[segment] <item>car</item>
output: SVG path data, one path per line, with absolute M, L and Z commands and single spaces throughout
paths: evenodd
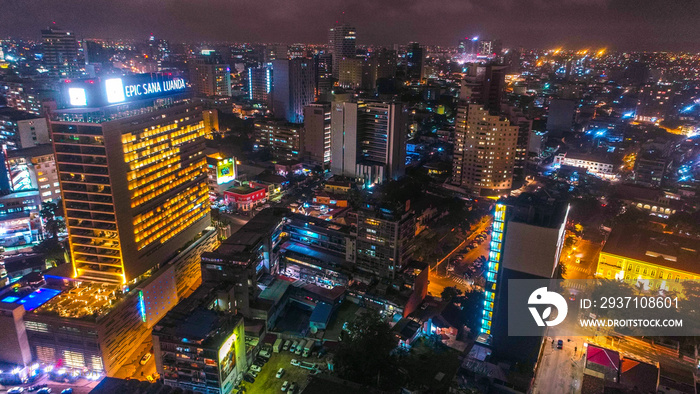
M 154 381 L 154 379 L 151 375 L 147 375 L 149 376 L 146 376 L 147 381 L 151 383 L 155 382 Z
M 252 366 L 251 364 L 250 370 L 251 370 L 255 372 L 260 372 L 262 368 L 259 366 L 255 364 L 253 364 Z
M 293 358 L 290 362 L 291 365 L 295 366 L 299 366 L 300 364 L 298 360 L 294 359 Z
M 290 394 L 291 393 L 294 394 L 292 393 L 296 392 L 297 386 L 295 382 L 292 382 L 288 390 Z
M 268 358 L 263 358 L 265 357 L 257 356 L 255 360 L 255 364 L 262 366 L 268 361 Z
M 562 349 L 563 347 L 563 340 L 558 340 L 557 343 L 557 349 Z
M 151 359 L 152 355 L 149 351 L 148 353 L 144 354 L 140 361 L 140 364 L 143 365 L 144 365 Z
M 61 394 L 71 394 L 73 393 L 73 389 L 71 388 L 67 388 L 63 390 L 62 389 Z
M 284 351 L 287 351 L 289 349 L 291 342 L 290 340 L 286 340 L 284 343 L 283 348 Z
M 255 382 L 255 378 L 249 374 L 245 374 L 243 378 L 246 382 L 253 383 Z
M 254 371 L 250 370 L 252 371 L 248 371 L 248 375 L 249 373 L 252 377 L 257 378 L 259 374 L 257 374 L 259 373 Z
M 20 394 L 24 392 L 24 388 L 20 387 L 13 387 L 6 392 L 9 394 Z
M 45 387 L 43 387 L 37 391 L 37 394 L 50 394 L 52 392 L 51 388 Z
M 283 392 L 287 391 L 288 387 L 289 387 L 289 383 L 288 381 L 284 381 L 281 387 L 281 391 Z
M 264 349 L 260 351 L 259 356 L 267 358 L 270 358 L 271 356 L 270 350 Z
M 276 378 L 278 378 L 278 379 L 282 377 L 283 376 L 285 372 L 284 368 L 280 368 L 277 372 L 276 374 Z
M 26 390 L 29 392 L 33 392 L 39 390 L 40 387 L 37 385 L 33 386 L 31 386 Z

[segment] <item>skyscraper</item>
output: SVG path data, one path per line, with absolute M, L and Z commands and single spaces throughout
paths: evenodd
M 52 27 L 41 30 L 43 50 L 43 61 L 51 76 L 68 77 L 74 75 L 80 70 L 80 66 L 78 62 L 78 44 L 75 36 L 72 32 Z
M 230 66 L 227 64 L 220 64 L 215 57 L 207 57 L 203 56 L 190 60 L 190 80 L 197 94 L 207 97 L 231 97 L 231 83 Z
M 408 46 L 406 53 L 406 73 L 407 79 L 420 80 L 422 76 L 423 62 L 424 55 L 423 54 L 423 50 L 418 42 L 411 42 Z
M 405 105 L 398 103 L 364 102 L 353 103 L 334 103 L 331 119 L 332 125 L 331 130 L 332 170 L 335 174 L 362 178 L 366 185 L 378 184 L 390 179 L 396 179 L 404 175 L 405 168 L 407 124 Z
M 274 74 L 272 91 L 273 101 L 272 105 L 273 113 L 276 118 L 282 118 L 292 123 L 303 123 L 303 108 L 315 101 L 315 86 L 314 63 L 312 59 L 298 58 L 289 60 L 277 60 L 273 61 L 273 70 Z
M 519 130 L 519 126 L 514 126 L 503 116 L 490 114 L 482 104 L 465 103 L 458 106 L 455 124 L 455 143 L 452 183 L 466 188 L 477 194 L 484 195 L 496 195 L 505 193 L 512 187 L 513 171 Z
M 333 57 L 332 61 L 333 65 L 332 69 L 334 78 L 338 78 L 340 69 L 340 60 L 348 58 L 354 58 L 356 53 L 356 29 L 348 24 L 337 24 L 329 29 L 329 47 Z
M 499 113 L 501 109 L 501 104 L 503 97 L 506 67 L 501 65 L 491 64 L 483 65 L 474 63 L 467 66 L 467 71 L 460 90 L 460 100 L 472 103 L 479 103 L 492 113 Z
M 55 156 L 59 174 L 74 273 L 75 277 L 96 281 L 126 284 L 170 258 L 186 242 L 210 225 L 206 159 L 204 152 L 204 140 L 210 133 L 202 117 L 202 105 L 188 101 L 185 81 L 178 78 L 168 78 L 153 74 L 144 74 L 129 77 L 75 81 L 65 84 L 69 109 L 55 113 L 51 123 Z
M 304 130 L 302 134 L 302 145 L 303 157 L 306 162 L 326 168 L 330 165 L 331 157 L 331 103 L 314 103 L 304 108 Z
M 260 67 L 254 67 L 248 68 L 248 98 L 253 101 L 267 103 L 272 89 L 273 78 L 272 73 L 272 67 L 270 64 Z

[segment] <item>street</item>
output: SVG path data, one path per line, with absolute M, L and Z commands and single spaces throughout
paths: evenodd
M 541 393 L 545 394 L 560 393 L 576 393 L 580 391 L 583 373 L 584 355 L 585 355 L 582 337 L 567 338 L 554 336 L 556 337 L 547 337 L 543 345 L 544 349 L 538 368 L 533 387 L 533 393 Z M 563 340 L 563 345 L 562 349 L 557 349 L 556 345 L 558 340 Z
M 561 260 L 566 267 L 565 279 L 593 279 L 597 268 L 598 256 L 602 247 L 600 243 L 584 240 L 580 240 L 571 248 L 562 248 Z
M 482 232 L 490 225 L 491 221 L 483 221 L 469 236 L 469 237 L 443 258 L 433 267 L 430 270 L 429 286 L 428 288 L 429 294 L 439 297 L 445 287 L 455 287 L 463 291 L 467 291 L 472 288 L 464 278 L 464 274 L 468 269 L 470 264 L 480 256 L 487 256 L 489 251 L 490 233 L 485 240 L 474 249 L 468 252 L 461 261 L 452 261 L 454 256 L 465 248 L 478 234 Z M 454 264 L 454 272 L 448 271 L 448 265 Z

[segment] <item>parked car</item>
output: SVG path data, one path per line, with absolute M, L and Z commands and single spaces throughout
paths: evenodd
M 557 343 L 557 349 L 562 349 L 563 347 L 563 340 L 558 340 Z
M 276 374 L 276 378 L 278 378 L 278 379 L 282 377 L 283 376 L 285 372 L 284 368 L 280 368 L 277 372 Z
M 149 352 L 145 354 L 144 354 L 140 361 L 141 366 L 142 365 L 145 365 L 150 359 L 152 356 L 153 355 Z
M 254 371 L 250 370 L 248 372 L 252 377 L 257 378 L 259 374 L 257 374 L 259 373 Z
M 37 391 L 37 394 L 50 394 L 52 390 L 50 388 L 46 387 L 42 388 Z
M 291 393 L 292 394 L 296 392 L 297 386 L 295 382 L 292 382 L 288 390 L 290 394 Z
M 286 340 L 284 343 L 283 348 L 284 351 L 290 350 L 289 349 L 291 342 L 290 340 Z
M 73 394 L 73 389 L 71 388 L 67 388 L 63 390 L 62 389 L 61 394 Z
M 289 387 L 289 383 L 288 381 L 284 381 L 281 387 L 281 391 L 283 391 L 283 392 L 287 391 L 288 387 Z
M 259 356 L 267 358 L 270 358 L 271 356 L 270 350 L 264 349 L 260 351 Z
M 246 381 L 250 383 L 254 383 L 255 382 L 255 378 L 249 374 L 245 374 L 243 378 Z
M 298 360 L 294 359 L 293 358 L 290 362 L 291 365 L 295 366 L 299 366 L 300 364 Z
M 255 364 L 254 364 L 250 366 L 250 370 L 257 372 L 260 372 L 262 368 L 259 366 Z
M 24 392 L 24 388 L 20 387 L 13 387 L 7 391 L 7 394 L 20 394 Z

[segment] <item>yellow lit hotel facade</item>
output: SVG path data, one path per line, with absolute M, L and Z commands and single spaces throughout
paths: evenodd
M 636 280 L 654 280 L 653 286 L 664 290 L 682 292 L 682 281 L 700 279 L 700 248 L 697 241 L 681 237 L 636 228 L 632 229 L 617 228 L 613 230 L 599 256 L 596 272 L 598 278 L 635 281 Z
M 212 132 L 204 123 L 201 105 L 187 100 L 156 100 L 148 106 L 124 106 L 90 113 L 88 109 L 60 114 L 51 124 L 70 246 L 74 278 L 125 285 L 172 257 L 186 242 L 192 239 L 209 225 L 209 194 L 204 140 Z

